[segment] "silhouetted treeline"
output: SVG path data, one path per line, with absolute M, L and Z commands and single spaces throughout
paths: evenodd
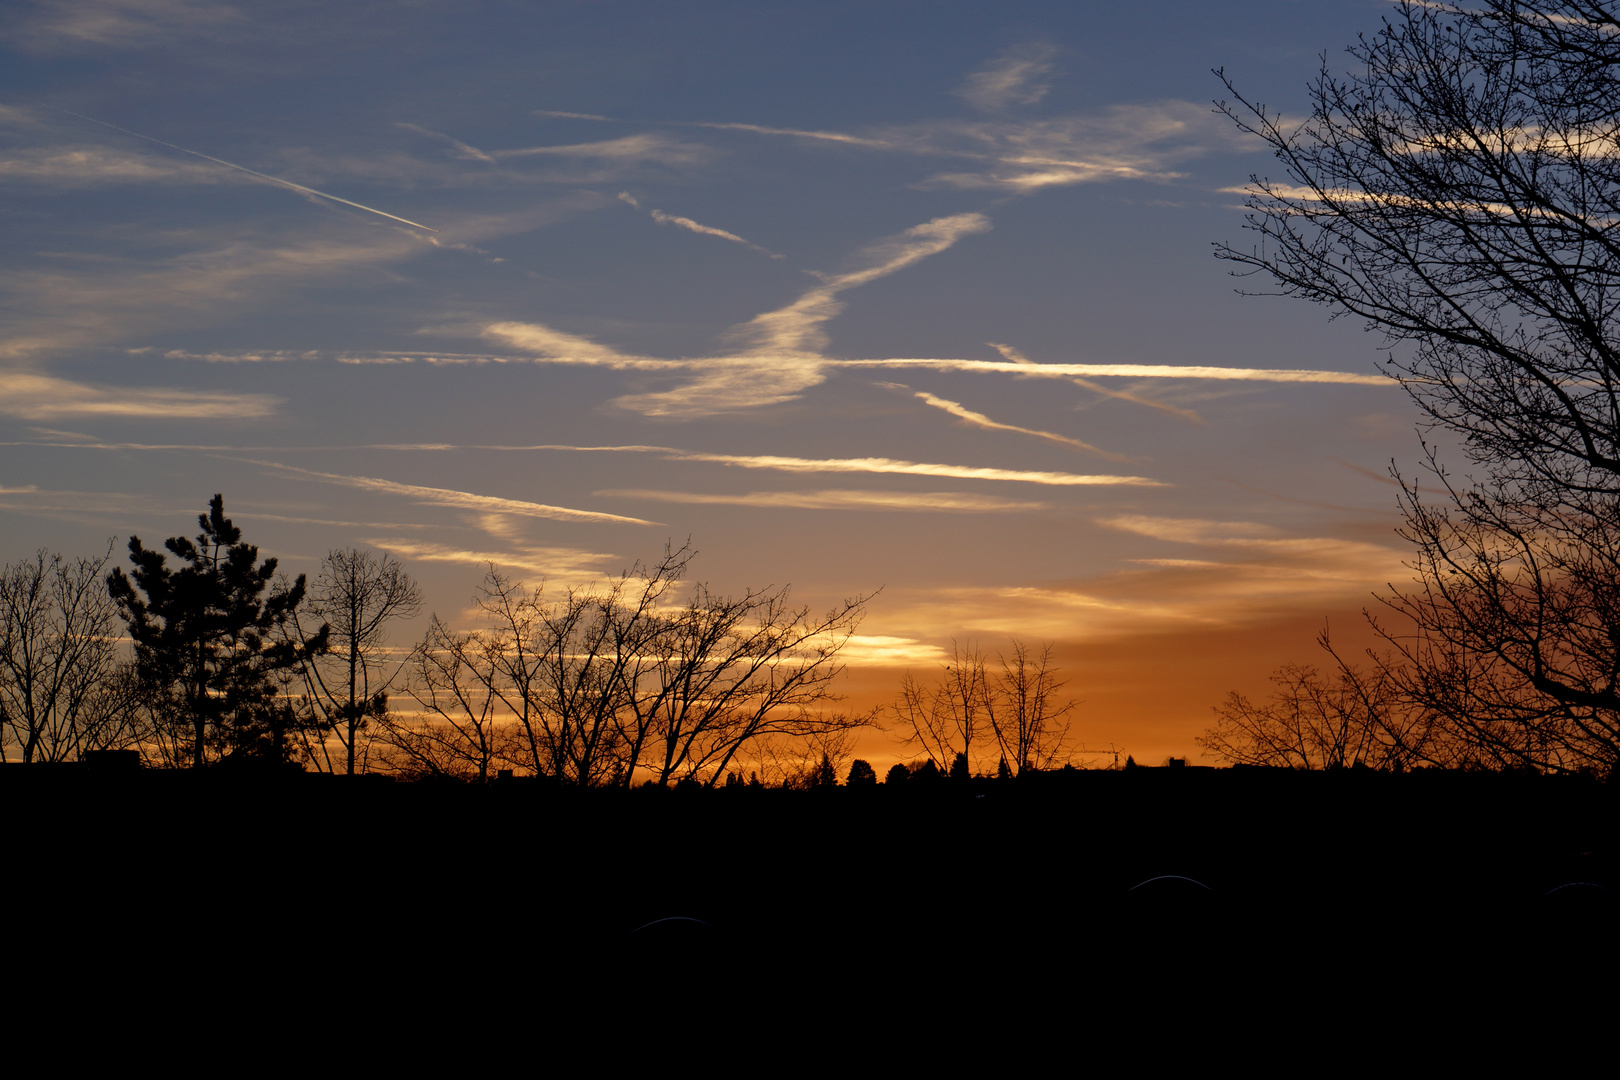
M 0 749 L 27 762 L 72 760 L 102 750 L 133 749 L 150 765 L 386 773 L 403 777 L 487 781 L 510 770 L 581 787 L 720 783 L 744 769 L 778 786 L 814 786 L 847 758 L 851 735 L 875 717 L 833 710 L 841 650 L 864 613 L 865 597 L 848 600 L 822 615 L 792 604 L 785 585 L 728 598 L 697 582 L 684 602 L 673 602 L 695 553 L 686 545 L 597 588 L 570 588 L 554 596 L 491 570 L 475 598 L 482 625 L 459 631 L 433 616 L 424 639 L 408 650 L 387 648 L 389 624 L 420 611 L 420 590 L 392 557 L 359 551 L 332 551 L 313 582 L 287 579 L 242 536 L 215 495 L 194 539 L 173 536 L 158 550 L 130 537 L 128 575 L 107 556 L 74 562 L 46 553 L 5 569 L 0 591 Z M 120 620 L 132 646 L 124 658 L 115 646 Z

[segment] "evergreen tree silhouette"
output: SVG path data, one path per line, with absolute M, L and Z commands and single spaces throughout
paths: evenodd
M 132 575 L 114 568 L 107 585 L 125 620 L 134 643 L 136 668 L 144 691 L 152 697 L 160 716 L 183 729 L 193 768 L 205 765 L 211 751 L 221 758 L 284 762 L 288 754 L 287 736 L 293 722 L 291 709 L 277 700 L 275 674 L 299 664 L 327 647 L 328 626 L 304 641 L 281 633 L 305 594 L 303 574 L 293 583 L 275 582 L 276 559 L 259 562 L 257 547 L 241 541 L 241 531 L 223 514 L 223 496 L 216 494 L 199 522 L 202 531 L 194 541 L 173 536 L 164 547 L 181 561 L 178 569 L 171 569 L 163 552 L 146 549 L 134 535 L 129 541 Z

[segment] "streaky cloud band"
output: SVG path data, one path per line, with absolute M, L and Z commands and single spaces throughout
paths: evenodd
M 684 504 L 749 506 L 769 508 L 961 512 L 971 513 L 1040 511 L 1052 507 L 1049 503 L 1006 499 L 997 496 L 954 492 L 909 492 L 844 490 L 751 492 L 739 495 L 629 489 L 596 491 L 594 495 Z
M 423 503 L 496 513 L 570 521 L 618 524 L 657 525 L 661 523 L 625 516 L 566 508 L 454 490 L 406 484 L 375 478 L 320 472 L 263 460 L 243 459 L 253 464 L 340 485 L 404 496 Z
M 275 185 L 349 206 L 393 220 L 412 227 L 435 233 L 439 231 L 411 220 L 297 183 L 263 173 L 147 135 L 78 113 L 55 106 L 47 106 L 65 114 L 137 138 L 238 171 Z

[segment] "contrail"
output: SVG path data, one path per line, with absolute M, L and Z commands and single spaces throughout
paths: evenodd
M 46 105 L 59 112 L 208 161 L 302 193 L 313 195 L 362 210 L 430 232 L 437 233 L 436 229 L 341 197 L 263 173 L 112 124 L 55 106 Z

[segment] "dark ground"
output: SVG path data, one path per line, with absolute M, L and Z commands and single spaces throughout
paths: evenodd
M 1474 774 L 1141 769 L 890 789 L 575 792 L 520 778 L 480 788 L 341 777 L 0 767 L 0 801 L 9 846 L 8 925 L 14 989 L 42 986 L 103 1004 L 173 1005 L 172 1019 L 213 1014 L 222 1024 L 333 1025 L 361 1018 L 458 1015 L 473 1002 L 503 1025 L 527 1023 L 565 1039 L 575 1023 L 602 1024 L 630 1039 L 726 1038 L 783 1023 L 898 1026 L 912 1038 L 948 1038 L 958 1026 L 1015 1023 L 1076 1038 L 1165 1021 L 1228 1036 L 1312 1022 L 1352 1040 L 1406 1026 L 1428 1034 L 1456 1023 L 1487 1032 L 1506 1015 L 1521 1034 L 1568 1021 L 1594 1037 L 1586 1012 L 1613 1024 L 1619 786 L 1583 779 Z

